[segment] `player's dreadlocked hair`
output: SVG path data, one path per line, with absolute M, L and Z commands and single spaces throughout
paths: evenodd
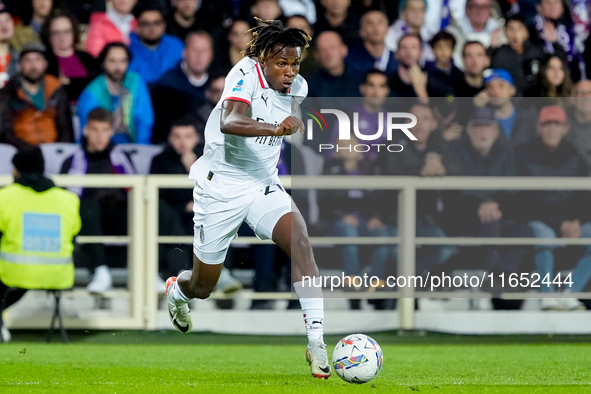
M 263 24 L 247 30 L 253 34 L 253 39 L 248 43 L 246 48 L 241 52 L 244 56 L 253 58 L 260 57 L 263 59 L 274 56 L 286 47 L 302 47 L 302 51 L 308 48 L 311 37 L 302 29 L 291 27 L 285 28 L 281 22 L 277 20 L 265 20 L 255 17 L 256 20 Z M 277 44 L 283 45 L 275 54 L 269 54 Z

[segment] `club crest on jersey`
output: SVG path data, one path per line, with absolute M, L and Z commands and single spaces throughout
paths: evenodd
M 242 91 L 244 86 L 244 82 L 242 78 L 236 85 L 233 89 L 232 92 L 234 92 L 238 91 L 238 92 Z

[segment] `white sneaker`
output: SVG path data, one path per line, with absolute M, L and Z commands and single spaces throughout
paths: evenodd
M 184 303 L 180 305 L 176 305 L 171 299 L 170 294 L 168 291 L 169 287 L 175 282 L 177 281 L 177 277 L 169 277 L 166 282 L 166 288 L 169 316 L 173 325 L 180 331 L 184 333 L 189 333 L 192 329 L 192 321 L 188 304 Z
M 214 291 L 219 291 L 225 294 L 230 294 L 242 290 L 243 286 L 242 286 L 241 282 L 232 276 L 229 270 L 224 268 L 221 272 L 220 276 Z
M 309 343 L 306 352 L 306 359 L 309 364 L 311 368 L 311 373 L 314 377 L 328 379 L 331 374 L 331 367 L 327 355 L 326 346 L 320 337 L 316 343 Z
M 584 310 L 586 309 L 584 304 L 577 299 L 575 298 L 564 298 L 562 299 L 561 300 L 561 304 L 563 308 L 563 309 L 571 311 Z
M 11 341 L 11 335 L 9 331 L 5 325 L 0 325 L 0 343 L 2 342 L 6 343 Z
M 98 294 L 102 294 L 112 289 L 112 277 L 108 267 L 105 265 L 101 265 L 95 269 L 92 281 L 87 285 L 86 290 L 90 293 Z
M 541 309 L 545 311 L 559 310 L 563 310 L 563 308 L 561 304 L 561 300 L 557 298 L 545 298 L 541 299 Z
M 156 286 L 157 294 L 159 295 L 166 294 L 166 284 L 164 280 L 158 275 L 156 278 Z

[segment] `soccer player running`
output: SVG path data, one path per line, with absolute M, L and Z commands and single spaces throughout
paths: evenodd
M 329 378 L 331 371 L 323 338 L 324 307 L 321 289 L 302 283 L 302 276 L 314 277 L 318 275 L 305 223 L 302 216 L 280 184 L 277 168 L 283 137 L 304 130 L 303 121 L 291 115 L 293 99 L 298 104 L 307 96 L 308 88 L 305 79 L 298 74 L 302 52 L 309 46 L 310 36 L 299 28 L 286 28 L 278 21 L 261 21 L 262 25 L 251 29 L 254 37 L 244 51 L 245 57 L 228 73 L 222 97 L 210 115 L 205 128 L 205 147 L 203 156 L 192 165 L 189 178 L 194 181 L 194 217 L 193 268 L 167 280 L 167 292 L 169 315 L 174 326 L 182 332 L 190 332 L 192 324 L 188 302 L 195 298 L 203 299 L 208 298 L 217 283 L 230 244 L 241 224 L 245 221 L 260 239 L 271 239 L 293 259 L 294 289 L 299 298 L 303 313 L 308 340 L 306 355 L 313 377 Z

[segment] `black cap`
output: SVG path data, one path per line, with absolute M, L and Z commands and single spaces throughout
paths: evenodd
M 488 107 L 482 107 L 476 109 L 471 116 L 469 121 L 470 125 L 474 126 L 489 125 L 496 124 L 497 120 L 495 116 L 494 111 Z
M 17 14 L 14 8 L 7 4 L 4 4 L 1 0 L 0 3 L 0 14 L 3 13 L 9 13 L 13 18 L 17 17 Z
M 152 11 L 156 11 L 160 12 L 164 17 L 165 15 L 163 9 L 159 1 L 152 0 L 148 0 L 137 4 L 134 8 L 132 12 L 136 19 L 140 17 L 144 12 Z
M 27 42 L 21 47 L 20 56 L 21 60 L 26 54 L 31 53 L 38 53 L 44 56 L 45 56 L 46 48 L 42 43 L 32 42 Z
M 45 169 L 45 164 L 43 155 L 41 149 L 38 147 L 34 147 L 17 152 L 14 156 L 12 160 L 13 165 L 16 170 L 20 173 L 30 173 L 43 174 Z

